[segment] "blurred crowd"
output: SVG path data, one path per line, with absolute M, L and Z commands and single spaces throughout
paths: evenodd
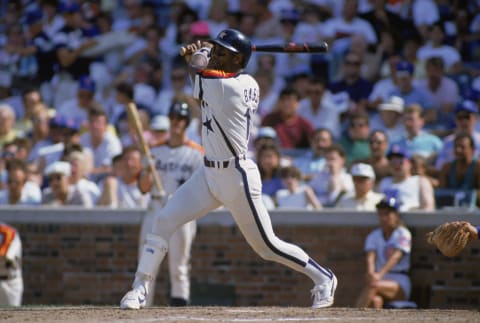
M 476 0 L 269 0 L 25 0 L 0 1 L 0 205 L 68 205 L 122 207 L 146 207 L 149 198 L 139 192 L 135 184 L 142 167 L 142 157 L 134 130 L 128 121 L 125 105 L 133 100 L 138 106 L 147 142 L 152 146 L 165 143 L 169 134 L 168 108 L 176 101 L 189 102 L 193 118 L 188 129 L 189 138 L 201 144 L 200 131 L 202 124 L 197 102 L 191 98 L 191 85 L 184 60 L 178 54 L 180 47 L 193 41 L 212 38 L 225 28 L 236 28 L 251 38 L 254 44 L 327 41 L 330 49 L 326 54 L 254 53 L 246 69 L 259 83 L 261 95 L 252 133 L 250 154 L 258 163 L 263 182 L 263 196 L 268 208 L 298 208 L 307 209 L 338 208 L 373 211 L 384 196 L 395 196 L 400 202 L 400 210 L 431 210 L 455 206 L 474 208 L 479 203 L 480 181 L 480 125 L 478 121 L 480 94 L 480 1 Z

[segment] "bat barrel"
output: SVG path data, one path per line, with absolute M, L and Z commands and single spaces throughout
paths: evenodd
M 276 44 L 252 45 L 252 50 L 259 52 L 266 52 L 289 53 L 324 53 L 328 51 L 328 45 L 325 41 L 320 43 L 298 43 Z

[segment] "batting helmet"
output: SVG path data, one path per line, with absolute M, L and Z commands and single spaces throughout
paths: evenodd
M 400 202 L 396 197 L 390 196 L 385 196 L 381 201 L 376 204 L 376 208 L 378 209 L 389 208 L 394 210 L 398 212 L 400 208 Z
M 250 39 L 240 32 L 234 29 L 226 29 L 221 31 L 215 39 L 211 40 L 212 42 L 221 46 L 233 52 L 238 53 L 242 55 L 244 59 L 242 68 L 246 66 L 251 56 L 252 50 L 252 45 Z
M 191 117 L 190 108 L 187 102 L 175 102 L 171 105 L 168 116 L 170 117 L 175 116 L 180 117 L 186 119 L 188 125 L 190 121 Z

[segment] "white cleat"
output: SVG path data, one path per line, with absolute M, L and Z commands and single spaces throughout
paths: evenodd
M 145 290 L 143 287 L 139 287 L 131 290 L 125 294 L 120 303 L 120 308 L 123 309 L 127 309 L 138 310 L 145 307 L 146 303 L 146 295 Z
M 331 306 L 334 302 L 334 296 L 338 281 L 335 275 L 330 271 L 332 274 L 332 278 L 329 282 L 319 285 L 315 285 L 311 291 L 313 300 L 312 308 L 323 308 Z

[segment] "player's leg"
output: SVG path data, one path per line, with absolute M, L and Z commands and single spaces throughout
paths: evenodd
M 398 282 L 393 280 L 381 280 L 376 283 L 375 287 L 377 295 L 378 295 L 382 296 L 385 300 L 389 301 L 398 300 L 404 300 L 406 299 L 405 294 L 403 290 Z
M 206 214 L 221 205 L 219 201 L 215 199 L 210 192 L 204 176 L 204 169 L 200 168 L 173 194 L 164 207 L 158 210 L 154 219 L 151 233 L 147 234 L 145 243 L 142 250 L 133 285 L 133 289 L 125 295 L 121 302 L 121 308 L 128 309 L 138 309 L 144 307 L 146 303 L 145 295 L 149 293 L 151 281 L 155 278 L 155 275 L 168 249 L 168 242 L 172 234 L 182 225 Z
M 264 259 L 281 263 L 310 277 L 314 282 L 315 286 L 312 291 L 315 300 L 314 307 L 323 307 L 330 306 L 333 302 L 333 296 L 337 282 L 336 278 L 332 271 L 322 267 L 306 254 L 302 249 L 295 245 L 281 240 L 274 234 L 269 214 L 263 203 L 261 195 L 261 182 L 256 165 L 252 162 L 250 160 L 237 162 L 237 169 L 240 173 L 242 184 L 242 191 L 237 192 L 235 198 L 230 198 L 226 197 L 224 202 L 226 207 L 230 210 L 237 224 L 248 242 L 257 253 Z
M 170 298 L 170 306 L 184 306 L 188 304 L 190 299 L 190 260 L 191 248 L 196 232 L 196 221 L 191 221 L 181 226 L 171 237 L 169 243 L 169 250 L 168 257 L 170 281 L 171 287 Z

